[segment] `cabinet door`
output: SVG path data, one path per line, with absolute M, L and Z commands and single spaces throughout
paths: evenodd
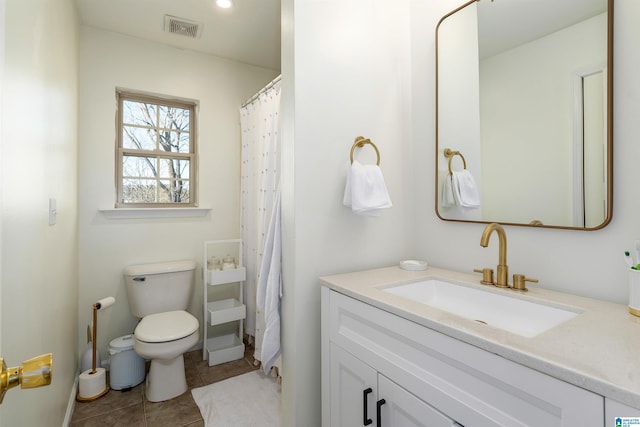
M 377 372 L 372 368 L 338 346 L 332 343 L 330 347 L 330 418 L 332 427 L 351 427 L 371 425 L 376 426 L 377 422 L 375 410 L 376 406 L 377 386 Z
M 385 401 L 380 408 L 381 421 L 380 427 L 450 427 L 458 425 L 453 421 L 426 403 L 382 375 L 378 375 L 378 385 L 379 399 L 376 404 Z

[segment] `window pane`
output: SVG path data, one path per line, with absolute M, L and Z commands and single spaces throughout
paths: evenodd
M 128 126 L 123 126 L 123 148 L 147 150 L 156 150 L 156 141 L 157 135 L 155 130 Z
M 151 157 L 123 156 L 123 177 L 138 177 L 155 178 L 157 175 L 157 168 L 156 163 L 158 159 Z
M 179 198 L 181 203 L 190 203 L 190 181 L 186 180 L 182 180 L 181 182 L 180 189 L 180 194 Z
M 189 180 L 160 180 L 159 203 L 189 203 Z
M 180 160 L 176 168 L 179 172 L 179 177 L 184 178 L 189 178 L 190 176 L 190 161 L 188 160 Z
M 161 149 L 165 151 L 169 151 L 175 153 L 189 153 L 189 133 L 185 132 L 180 132 L 160 131 L 160 143 Z
M 176 107 L 164 106 L 159 106 L 160 110 L 159 111 L 160 114 L 159 127 L 171 130 L 188 131 L 190 122 L 190 110 Z
M 156 202 L 156 180 L 128 179 L 123 179 L 123 203 L 152 203 Z
M 157 105 L 134 101 L 124 100 L 123 103 L 123 124 L 129 124 L 142 125 L 152 127 L 157 127 Z
M 189 179 L 189 160 L 183 159 L 160 159 L 160 178 Z
M 174 192 L 174 202 L 181 203 L 190 203 L 190 195 L 189 180 L 182 180 L 174 181 L 173 194 Z
M 190 153 L 190 134 L 182 132 L 180 133 L 172 133 L 172 144 L 178 147 L 177 151 L 183 153 Z
M 189 133 L 180 132 L 160 131 L 160 142 L 161 150 L 169 152 L 175 152 L 188 153 L 190 152 L 189 141 Z

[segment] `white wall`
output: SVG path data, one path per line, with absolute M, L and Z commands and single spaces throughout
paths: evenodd
M 614 59 L 614 196 L 613 220 L 605 229 L 591 232 L 507 227 L 509 249 L 508 262 L 511 273 L 523 273 L 541 280 L 538 286 L 623 303 L 627 301 L 627 281 L 622 255 L 640 235 L 640 224 L 637 220 L 640 204 L 635 187 L 640 146 L 637 142 L 640 124 L 635 116 L 640 98 L 640 83 L 635 76 L 640 65 L 640 53 L 634 45 L 640 37 L 640 28 L 637 21 L 640 14 L 640 3 L 633 0 L 615 0 Z M 414 240 L 417 256 L 425 258 L 432 264 L 460 271 L 470 271 L 474 268 L 497 265 L 497 241 L 492 241 L 489 248 L 479 247 L 479 241 L 483 224 L 462 224 L 439 221 L 433 213 L 433 194 L 435 187 L 432 173 L 421 165 L 434 163 L 432 141 L 414 138 L 415 156 L 415 182 L 425 189 L 424 194 L 415 193 L 416 215 Z M 416 4 L 412 10 L 413 46 L 413 76 L 424 76 L 424 80 L 417 78 L 413 79 L 413 135 L 430 134 L 434 124 L 433 84 L 432 79 L 435 55 L 433 41 L 427 29 L 434 27 L 439 15 L 451 10 L 463 2 L 448 0 L 436 6 L 429 4 Z
M 202 242 L 206 240 L 239 238 L 239 184 L 240 150 L 239 109 L 241 103 L 275 77 L 278 71 L 246 65 L 212 56 L 165 46 L 84 26 L 81 30 L 80 56 L 79 239 L 80 257 L 79 328 L 80 350 L 86 348 L 86 326 L 90 319 L 92 303 L 101 298 L 114 295 L 117 304 L 98 315 L 98 347 L 104 357 L 111 339 L 133 332 L 137 321 L 130 313 L 122 270 L 126 265 L 194 258 L 199 263 L 195 291 L 189 311 L 202 321 L 202 281 L 201 276 Z M 114 207 L 115 198 L 114 181 L 115 163 L 115 87 L 199 100 L 198 127 L 199 173 L 199 206 L 212 209 L 210 214 L 202 218 L 182 219 L 178 218 L 121 220 L 108 219 L 97 209 Z
M 2 87 L 2 164 L 1 168 L 2 222 L 1 298 L 2 356 L 8 366 L 19 366 L 23 361 L 44 353 L 53 353 L 53 381 L 51 386 L 23 391 L 18 387 L 8 392 L 0 410 L 0 426 L 62 425 L 76 373 L 78 276 L 77 278 L 77 113 L 78 22 L 73 0 L 22 0 L 7 2 L 5 19 L 0 26 L 5 34 L 5 52 Z M 49 227 L 47 211 L 49 197 L 56 198 L 58 211 L 57 224 Z
M 283 334 L 283 378 L 284 426 L 311 426 L 320 424 L 320 289 L 318 276 L 391 264 L 409 255 L 413 205 L 411 179 L 411 105 L 409 1 L 356 0 L 310 1 L 283 0 L 283 172 L 283 261 L 284 265 Z M 351 146 L 358 134 L 370 138 L 380 149 L 382 168 L 393 205 L 378 218 L 355 216 L 342 202 Z M 367 146 L 355 156 L 370 154 Z

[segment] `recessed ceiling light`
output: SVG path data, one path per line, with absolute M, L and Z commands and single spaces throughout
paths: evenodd
M 232 7 L 233 5 L 233 0 L 216 0 L 216 5 L 221 8 L 227 9 Z

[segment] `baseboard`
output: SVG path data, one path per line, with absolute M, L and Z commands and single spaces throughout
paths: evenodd
M 78 379 L 79 375 L 76 374 L 69 398 L 67 408 L 63 422 L 62 427 L 69 427 L 72 419 L 74 410 L 75 408 L 76 398 L 78 390 Z

